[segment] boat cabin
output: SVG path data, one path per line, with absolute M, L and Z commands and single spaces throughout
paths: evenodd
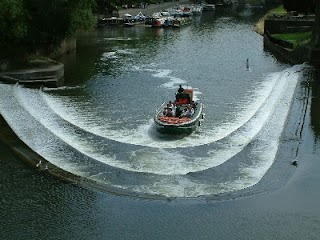
M 177 93 L 176 96 L 176 103 L 179 105 L 187 104 L 191 104 L 193 100 L 193 90 L 191 89 L 186 89 L 181 93 Z

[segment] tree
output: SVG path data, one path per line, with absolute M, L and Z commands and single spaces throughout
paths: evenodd
M 88 29 L 94 25 L 95 21 L 92 12 L 93 0 L 49 0 L 45 1 L 41 0 L 25 0 L 27 4 L 26 8 L 28 12 L 28 32 L 26 40 L 27 45 L 30 51 L 33 51 L 40 46 L 42 47 L 57 46 L 64 40 L 75 36 L 77 30 L 82 29 Z
M 7 0 L 0 0 L 0 57 L 5 58 L 9 56 L 15 57 L 15 55 L 23 56 L 27 53 L 31 53 L 39 49 L 51 49 L 60 45 L 62 41 L 75 37 L 76 32 L 81 29 L 87 30 L 95 25 L 96 21 L 92 13 L 92 9 L 95 5 L 95 0 Z
M 2 57 L 6 57 L 12 53 L 16 46 L 21 44 L 27 33 L 27 29 L 26 16 L 25 14 L 23 0 L 0 0 L 0 52 Z
M 95 11 L 98 13 L 104 14 L 113 10 L 114 7 L 113 6 L 112 2 L 109 0 L 96 0 L 96 7 Z
M 310 13 L 314 13 L 315 9 L 315 0 L 303 0 L 305 1 L 297 0 L 282 0 L 284 8 L 288 11 L 293 11 L 299 13 L 306 14 Z

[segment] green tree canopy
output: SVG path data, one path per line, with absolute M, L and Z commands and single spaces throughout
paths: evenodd
M 64 40 L 75 36 L 78 29 L 88 29 L 94 26 L 96 22 L 92 14 L 92 10 L 95 5 L 95 0 L 0 0 L 0 54 L 3 56 L 6 51 L 10 54 L 16 54 L 17 50 L 22 50 L 29 53 L 41 48 L 45 48 L 57 46 Z
M 0 0 L 0 46 L 6 47 L 12 44 L 18 44 L 26 36 L 27 32 L 27 28 L 26 15 L 24 9 L 24 5 L 23 0 Z
M 111 12 L 126 4 L 138 4 L 142 2 L 150 3 L 155 0 L 0 0 L 0 59 L 7 56 L 22 55 L 26 53 L 31 53 L 39 49 L 51 49 L 60 45 L 62 41 L 74 37 L 77 31 L 81 29 L 86 30 L 91 28 L 96 24 L 96 20 L 93 15 L 93 11 L 99 13 Z
M 96 1 L 96 5 L 95 12 L 101 14 L 110 13 L 115 10 L 119 9 L 124 5 L 138 5 L 141 3 L 148 3 L 148 4 L 157 2 L 157 0 L 94 0 Z
M 77 30 L 82 29 L 87 29 L 93 26 L 95 22 L 92 13 L 92 7 L 95 2 L 92 0 L 49 0 L 45 1 L 41 0 L 24 0 L 27 4 L 26 9 L 28 13 L 28 34 L 26 40 L 27 45 L 33 50 L 39 46 L 52 45 L 59 45 L 62 40 L 74 37 Z

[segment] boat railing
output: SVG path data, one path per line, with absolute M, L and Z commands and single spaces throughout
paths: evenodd
M 156 110 L 156 114 L 157 114 L 162 111 L 163 111 L 166 105 L 166 102 L 163 102 L 160 107 Z

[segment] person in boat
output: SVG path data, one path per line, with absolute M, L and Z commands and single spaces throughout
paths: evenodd
M 163 115 L 166 116 L 167 116 L 168 110 L 167 106 L 165 109 L 164 107 Z
M 184 87 L 183 89 L 182 85 L 179 85 L 178 93 L 183 93 L 184 91 Z
M 191 107 L 194 109 L 196 109 L 197 103 L 193 101 L 191 101 Z
M 168 107 L 169 103 L 167 106 L 167 107 L 164 108 L 163 115 L 166 116 L 171 117 L 175 117 L 176 115 L 176 108 L 175 106 L 171 107 Z
M 163 115 L 165 115 L 166 116 L 170 108 L 171 109 L 171 111 L 174 106 L 174 105 L 170 100 L 169 103 L 168 102 L 165 108 L 164 107 Z
M 189 107 L 187 110 L 186 115 L 187 117 L 191 117 L 192 116 L 194 112 L 193 108 Z
M 171 117 L 175 116 L 173 114 L 172 108 L 168 108 L 168 110 L 166 116 Z
M 194 113 L 194 111 L 192 107 L 188 107 L 184 108 L 184 109 L 182 113 L 181 112 L 181 117 L 192 117 L 192 116 Z
M 177 108 L 175 104 L 172 104 L 172 109 L 171 107 L 172 111 L 171 109 L 172 113 L 172 116 L 175 117 L 177 116 Z
M 181 117 L 182 109 L 181 111 L 180 106 L 175 105 L 175 116 L 177 117 Z
M 187 108 L 184 108 L 181 113 L 180 116 L 181 117 L 187 117 Z

